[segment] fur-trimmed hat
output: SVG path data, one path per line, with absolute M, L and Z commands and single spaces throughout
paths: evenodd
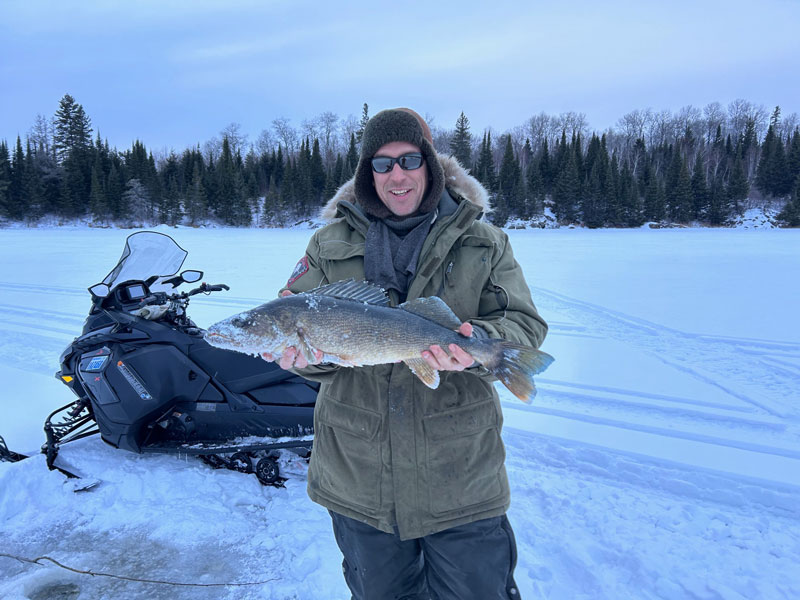
M 428 213 L 436 207 L 444 188 L 444 173 L 437 157 L 429 127 L 415 111 L 407 108 L 397 108 L 382 111 L 373 116 L 367 123 L 363 131 L 360 159 L 354 176 L 356 200 L 365 212 L 382 219 L 392 215 L 391 211 L 381 201 L 374 187 L 371 161 L 377 150 L 389 142 L 404 141 L 419 147 L 424 158 L 428 174 L 428 183 L 426 193 L 417 212 Z

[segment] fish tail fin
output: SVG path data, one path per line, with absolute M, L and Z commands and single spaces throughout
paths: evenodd
M 535 348 L 509 342 L 500 342 L 499 347 L 494 360 L 484 366 L 496 377 L 517 397 L 524 402 L 529 403 L 536 394 L 536 388 L 534 383 L 533 376 L 545 370 L 554 360 L 552 356 Z

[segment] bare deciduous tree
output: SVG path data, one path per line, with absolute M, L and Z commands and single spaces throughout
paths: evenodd
M 800 124 L 800 118 L 797 113 L 794 112 L 782 117 L 779 124 L 778 133 L 780 137 L 784 141 L 791 136 Z
M 647 143 L 649 147 L 661 145 L 673 142 L 675 138 L 675 123 L 671 111 L 666 109 L 653 114 L 653 118 L 649 125 L 647 135 Z
M 676 134 L 682 136 L 689 130 L 695 139 L 702 138 L 705 132 L 705 125 L 703 121 L 701 109 L 695 107 L 690 104 L 681 108 L 675 116 L 675 126 Z
M 255 144 L 256 148 L 260 154 L 269 154 L 275 150 L 277 145 L 274 137 L 270 131 L 266 129 L 261 131 Z
M 355 135 L 359 127 L 359 120 L 352 114 L 350 114 L 342 120 L 339 128 L 341 144 L 343 148 L 343 153 L 348 152 L 351 136 L 351 135 Z
M 299 135 L 297 131 L 290 123 L 289 119 L 284 117 L 273 118 L 272 125 L 278 139 L 287 150 L 290 155 L 294 154 L 298 145 Z
M 239 153 L 245 152 L 248 138 L 248 134 L 242 132 L 240 123 L 231 122 L 219 132 L 222 138 L 227 138 L 230 146 L 231 152 L 234 156 Z
M 579 133 L 584 139 L 586 136 L 590 127 L 585 113 L 577 113 L 573 111 L 565 112 L 558 115 L 559 129 L 566 132 L 568 138 L 574 135 L 577 136 Z
M 338 140 L 336 134 L 339 118 L 336 114 L 330 111 L 327 111 L 320 114 L 317 118 L 320 135 L 320 140 L 322 147 L 322 152 L 325 165 L 329 168 L 333 166 L 336 154 L 339 150 Z
M 705 106 L 703 110 L 704 122 L 704 132 L 706 144 L 709 144 L 713 141 L 718 127 L 725 129 L 726 125 L 726 113 L 720 102 L 712 102 Z
M 626 114 L 618 120 L 617 126 L 620 131 L 616 132 L 624 137 L 627 143 L 633 144 L 639 138 L 644 139 L 646 129 L 653 119 L 653 112 L 651 107 L 643 110 L 637 109 Z
M 766 132 L 768 124 L 768 113 L 766 109 L 763 105 L 755 105 L 748 101 L 741 99 L 736 99 L 728 105 L 728 131 L 731 135 L 733 139 L 737 139 L 744 133 L 748 119 L 753 119 L 757 137 L 760 141 Z
M 214 162 L 221 155 L 222 141 L 215 136 L 203 143 L 203 154 L 207 162 Z
M 317 118 L 312 118 L 310 119 L 304 119 L 301 123 L 301 131 L 303 140 L 308 139 L 312 144 L 314 139 L 319 139 L 319 124 Z
M 53 146 L 52 141 L 54 128 L 51 120 L 38 113 L 34 122 L 28 133 L 28 139 L 35 151 L 44 153 L 49 156 L 53 155 Z

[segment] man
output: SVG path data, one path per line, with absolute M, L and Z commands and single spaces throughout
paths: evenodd
M 515 536 L 505 515 L 510 499 L 501 438 L 502 412 L 489 373 L 456 345 L 444 349 L 435 345 L 421 354 L 440 373 L 441 383 L 435 391 L 422 384 L 403 363 L 351 368 L 308 363 L 304 356 L 289 348 L 280 359 L 281 366 L 322 383 L 315 411 L 315 439 L 307 489 L 311 499 L 330 510 L 336 540 L 343 554 L 344 576 L 356 600 L 411 599 L 468 599 L 520 598 L 512 575 L 516 560 Z M 393 305 L 419 297 L 440 296 L 461 320 L 460 334 L 504 339 L 539 347 L 548 327 L 537 313 L 519 265 L 515 262 L 505 233 L 479 219 L 488 208 L 488 193 L 452 158 L 436 154 L 428 126 L 416 112 L 401 108 L 378 112 L 365 126 L 360 159 L 353 180 L 343 185 L 321 214 L 330 224 L 316 231 L 282 294 L 297 293 L 347 278 L 372 281 L 387 290 Z

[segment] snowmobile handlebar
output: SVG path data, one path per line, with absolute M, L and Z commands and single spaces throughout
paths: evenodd
M 207 293 L 216 291 L 229 290 L 229 286 L 222 284 L 208 284 L 204 282 L 198 287 L 180 296 L 185 297 L 189 297 L 201 293 Z

